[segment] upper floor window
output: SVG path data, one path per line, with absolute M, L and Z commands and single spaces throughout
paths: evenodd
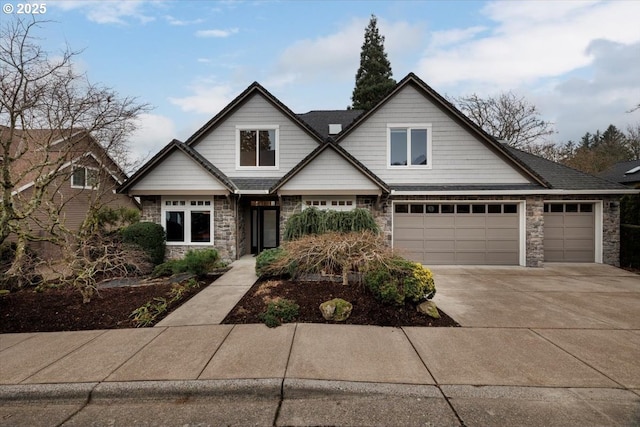
M 257 126 L 253 127 L 236 127 L 237 151 L 237 168 L 268 168 L 277 169 L 278 165 L 278 144 L 279 130 L 277 126 Z
M 388 167 L 409 167 L 430 168 L 432 164 L 431 159 L 431 124 L 389 124 L 387 127 L 388 141 Z
M 71 179 L 71 186 L 74 188 L 96 188 L 98 185 L 98 170 L 93 168 L 74 166 Z

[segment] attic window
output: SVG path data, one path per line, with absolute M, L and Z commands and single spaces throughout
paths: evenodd
M 278 126 L 248 126 L 236 127 L 237 161 L 237 169 L 254 169 L 263 168 L 278 169 L 278 145 L 279 131 Z
M 98 185 L 98 173 L 97 169 L 90 168 L 84 167 L 74 167 L 73 172 L 71 178 L 71 188 L 91 188 L 95 189 Z
M 329 133 L 330 135 L 334 135 L 340 133 L 342 130 L 342 125 L 340 124 L 329 124 Z
M 387 138 L 388 168 L 425 168 L 429 169 L 432 167 L 431 154 L 432 149 L 431 132 L 431 124 L 387 124 Z
M 637 166 L 625 172 L 625 175 L 629 174 L 633 174 L 639 172 L 640 170 L 640 166 Z

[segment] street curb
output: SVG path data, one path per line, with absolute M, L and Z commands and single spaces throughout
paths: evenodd
M 296 379 L 285 379 L 283 386 L 283 397 L 286 399 L 320 398 L 328 396 L 335 398 L 336 395 L 349 396 L 363 396 L 372 397 L 378 395 L 383 396 L 406 397 L 439 398 L 444 398 L 444 396 L 437 386 L 433 385 L 400 384 L 396 383 L 384 383 L 341 381 Z
M 221 397 L 272 398 L 279 399 L 281 394 L 282 379 L 240 379 L 236 380 L 196 380 L 162 381 L 112 382 L 104 382 L 97 385 L 91 394 L 92 401 L 96 403 L 129 399 L 140 400 L 182 399 L 191 398 Z
M 30 384 L 8 385 L 0 385 L 0 403 L 23 403 L 37 401 L 88 401 L 94 388 L 99 383 L 65 383 L 61 384 Z

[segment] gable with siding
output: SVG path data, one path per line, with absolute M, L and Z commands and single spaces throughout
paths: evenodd
M 248 178 L 258 176 L 265 178 L 279 178 L 283 176 L 299 163 L 310 152 L 318 146 L 318 142 L 296 123 L 288 117 L 278 108 L 270 102 L 260 93 L 255 93 L 238 108 L 228 114 L 221 123 L 201 137 L 192 147 L 230 178 L 241 177 Z M 272 169 L 236 170 L 237 159 L 236 134 L 236 127 L 267 126 L 274 126 L 278 126 L 279 139 L 278 144 L 279 167 L 276 171 Z
M 343 139 L 340 144 L 374 173 L 389 184 L 449 185 L 454 184 L 527 184 L 531 182 L 509 162 L 476 137 L 412 85 L 407 85 Z M 418 169 L 388 168 L 387 141 L 387 125 L 401 123 L 432 124 L 432 169 Z
M 281 194 L 380 194 L 379 186 L 351 164 L 343 157 L 334 150 L 326 149 L 278 189 Z
M 129 191 L 129 194 L 136 195 L 160 195 L 183 194 L 187 193 L 194 194 L 201 192 L 208 194 L 227 194 L 228 190 L 223 184 L 202 167 L 180 150 L 175 150 L 160 163 L 153 168 L 133 185 Z

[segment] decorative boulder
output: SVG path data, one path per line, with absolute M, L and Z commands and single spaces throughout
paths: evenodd
M 441 317 L 438 310 L 436 305 L 433 301 L 429 300 L 418 305 L 417 310 L 417 311 L 433 318 L 438 319 Z
M 331 300 L 324 302 L 320 305 L 320 310 L 324 318 L 324 319 L 332 321 L 344 321 L 350 316 L 352 309 L 352 304 L 344 299 L 336 298 Z

